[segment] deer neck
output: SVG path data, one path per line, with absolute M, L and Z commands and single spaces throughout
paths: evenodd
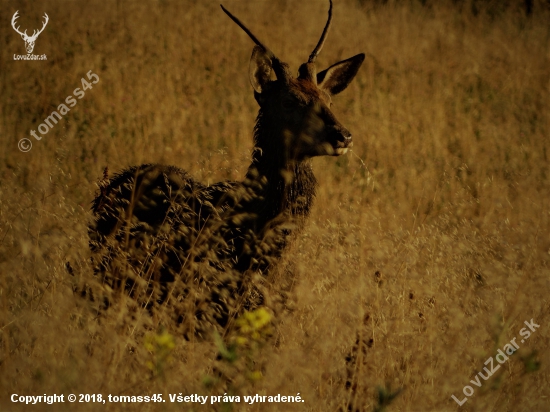
M 285 141 L 285 132 L 277 121 L 268 122 L 260 110 L 254 133 L 254 139 L 255 145 L 252 162 L 247 173 L 247 180 L 257 183 L 255 191 L 257 196 L 253 206 L 260 219 L 264 220 L 263 225 L 278 216 L 285 215 L 289 218 L 302 218 L 307 217 L 314 198 L 317 183 L 313 171 L 310 159 L 298 160 L 291 159 L 288 152 L 280 143 Z

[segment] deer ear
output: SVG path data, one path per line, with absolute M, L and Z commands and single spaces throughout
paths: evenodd
M 345 60 L 341 61 L 333 65 L 327 69 L 317 74 L 317 81 L 318 87 L 327 91 L 330 95 L 334 95 L 340 93 L 349 85 L 356 75 L 360 67 L 364 60 L 365 55 L 362 53 Z
M 271 78 L 272 66 L 271 60 L 266 52 L 259 46 L 255 46 L 253 50 L 249 66 L 249 78 L 252 86 L 257 93 L 262 93 L 270 79 Z

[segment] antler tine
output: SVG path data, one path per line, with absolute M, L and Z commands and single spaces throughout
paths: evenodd
M 332 18 L 332 0 L 329 0 L 330 4 L 328 14 L 328 19 L 320 39 L 317 45 L 313 51 L 310 55 L 308 61 L 308 63 L 313 63 L 320 52 L 323 46 L 329 29 L 331 24 Z
M 237 18 L 230 13 L 224 6 L 220 4 L 221 8 L 250 38 L 260 47 L 268 54 L 271 59 L 275 58 L 275 57 L 274 53 L 261 42 L 260 42 L 252 32 Z

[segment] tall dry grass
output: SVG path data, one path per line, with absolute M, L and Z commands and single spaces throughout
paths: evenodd
M 312 218 L 274 275 L 273 289 L 293 278 L 292 309 L 277 320 L 276 338 L 243 354 L 239 362 L 225 364 L 235 389 L 245 394 L 302 394 L 303 404 L 234 404 L 236 411 L 333 411 L 351 400 L 361 410 L 375 410 L 382 395 L 402 390 L 387 408 L 394 411 L 457 410 L 533 411 L 549 408 L 550 177 L 548 168 L 550 125 L 550 13 L 537 2 L 530 18 L 517 6 L 471 14 L 470 4 L 395 2 L 384 4 L 341 0 L 335 4 L 333 29 L 318 62 L 324 66 L 362 51 L 369 55 L 355 81 L 334 103 L 339 119 L 354 133 L 354 153 L 345 157 L 314 160 L 320 186 Z M 96 2 L 1 2 L 0 115 L 0 357 L 0 410 L 206 410 L 213 407 L 184 404 L 70 404 L 26 406 L 9 402 L 11 394 L 34 395 L 59 393 L 146 394 L 220 394 L 210 380 L 219 346 L 211 342 L 194 342 L 158 329 L 163 320 L 120 307 L 97 319 L 72 288 L 79 278 L 91 276 L 86 228 L 90 216 L 88 208 L 105 165 L 113 172 L 128 165 L 152 162 L 180 165 L 204 182 L 242 178 L 248 165 L 253 121 L 257 109 L 246 74 L 252 43 L 220 10 L 217 2 Z M 316 43 L 326 15 L 326 1 L 230 2 L 225 5 L 296 69 Z M 540 327 L 520 348 L 460 409 L 450 395 L 463 399 L 462 389 L 484 366 L 484 361 L 520 333 L 524 321 L 533 319 Z M 76 88 L 90 69 L 101 79 L 53 129 L 26 154 L 17 150 L 17 141 L 36 128 Z M 13 61 L 13 54 L 24 54 L 23 42 L 8 24 L 17 9 L 22 27 L 39 27 L 43 11 L 51 17 L 48 25 L 37 41 L 34 53 L 49 56 L 45 62 Z M 64 268 L 68 260 L 76 270 L 73 277 Z

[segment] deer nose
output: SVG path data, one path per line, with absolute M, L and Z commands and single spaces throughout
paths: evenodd
M 339 143 L 343 143 L 344 147 L 348 147 L 352 145 L 352 136 L 350 132 L 346 129 L 345 128 L 341 128 L 340 131 L 340 135 L 338 139 Z

